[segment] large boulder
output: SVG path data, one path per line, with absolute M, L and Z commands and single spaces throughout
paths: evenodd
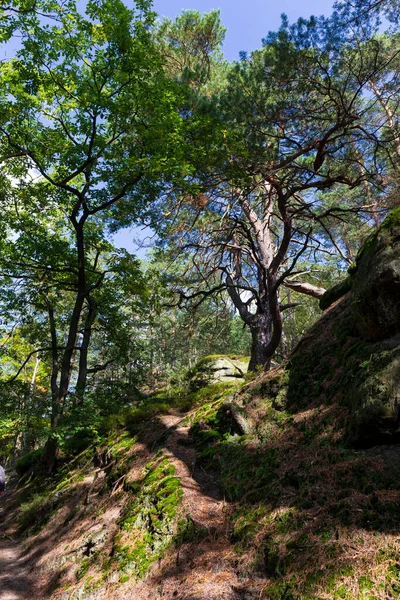
M 358 331 L 365 340 L 374 341 L 383 340 L 400 332 L 400 207 L 392 211 L 377 230 L 366 241 L 358 253 L 356 260 L 349 269 L 349 276 L 344 280 L 327 291 L 320 300 L 320 308 L 325 310 L 344 295 L 351 291 L 353 318 Z
M 213 355 L 202 358 L 188 374 L 191 388 L 196 389 L 217 383 L 234 381 L 243 382 L 244 376 L 248 369 L 248 358 L 239 358 L 222 355 Z
M 394 335 L 400 331 L 400 207 L 392 211 L 375 233 L 368 239 L 358 254 L 355 266 L 351 269 L 353 314 L 359 331 L 364 339 L 374 341 L 385 339 Z
M 400 207 L 392 211 L 375 233 L 368 238 L 349 271 L 349 276 L 343 283 L 328 291 L 323 298 L 321 306 L 329 308 L 318 322 L 309 330 L 296 349 L 285 367 L 285 391 L 279 390 L 280 400 L 292 412 L 316 405 L 337 405 L 347 410 L 346 427 L 346 441 L 351 445 L 358 447 L 400 442 Z

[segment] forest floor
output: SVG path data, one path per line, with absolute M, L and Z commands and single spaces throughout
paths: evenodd
M 241 600 L 255 596 L 246 594 L 250 587 L 257 587 L 257 582 L 240 580 L 234 568 L 232 543 L 229 532 L 230 506 L 221 495 L 218 475 L 203 468 L 196 460 L 196 452 L 189 434 L 190 426 L 182 424 L 185 413 L 159 415 L 146 435 L 136 444 L 130 465 L 132 478 L 139 477 L 148 462 L 154 459 L 156 452 L 159 460 L 166 458 L 174 467 L 182 492 L 179 514 L 190 518 L 200 536 L 178 547 L 172 545 L 166 552 L 163 558 L 156 561 L 143 579 L 126 583 L 120 587 L 112 578 L 102 588 L 81 596 L 77 575 L 82 556 L 82 548 L 91 534 L 106 531 L 108 541 L 102 550 L 109 554 L 116 534 L 116 523 L 123 513 L 127 497 L 117 485 L 103 502 L 102 472 L 96 477 L 91 474 L 80 482 L 80 488 L 60 510 L 56 511 L 38 533 L 18 541 L 17 518 L 18 508 L 12 497 L 12 490 L 8 491 L 7 507 L 0 516 L 2 527 L 0 537 L 0 600 L 65 600 L 72 598 L 111 600 L 133 599 L 138 600 L 180 599 L 205 600 Z
M 201 402 L 184 411 L 163 409 L 134 424 L 132 430 L 115 431 L 99 448 L 91 447 L 61 467 L 56 478 L 42 482 L 30 480 L 32 485 L 8 491 L 0 500 L 0 600 L 300 600 L 400 600 L 400 445 L 382 446 L 357 452 L 334 443 L 343 418 L 343 408 L 332 405 L 305 408 L 292 414 L 274 409 L 263 395 L 268 378 L 267 374 L 241 389 L 249 421 L 258 425 L 258 436 L 230 434 L 225 399 L 227 392 L 207 389 Z
M 16 536 L 16 531 L 15 522 L 13 519 L 13 510 L 6 511 L 3 504 L 5 501 L 9 502 L 12 495 L 12 490 L 4 492 L 0 497 L 0 600 L 32 600 L 38 598 L 39 594 L 37 586 L 38 582 L 32 574 L 30 562 L 23 546 Z
M 147 578 L 135 587 L 134 596 L 126 595 L 126 591 L 111 597 L 116 600 L 131 597 L 137 600 L 181 599 L 206 600 L 243 600 L 254 597 L 249 588 L 260 590 L 256 581 L 240 580 L 236 571 L 232 559 L 234 546 L 230 534 L 230 518 L 231 508 L 221 495 L 220 486 L 217 474 L 204 469 L 197 461 L 197 453 L 191 442 L 189 433 L 190 427 L 182 424 L 182 415 L 162 415 L 160 421 L 169 433 L 166 437 L 163 452 L 175 467 L 175 475 L 179 478 L 183 492 L 181 508 L 182 513 L 190 516 L 199 531 L 205 531 L 201 539 L 185 544 L 183 548 L 168 552 L 164 560 L 152 569 Z

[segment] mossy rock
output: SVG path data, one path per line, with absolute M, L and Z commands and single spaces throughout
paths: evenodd
M 142 480 L 138 483 L 137 490 L 128 501 L 118 522 L 120 533 L 115 537 L 110 561 L 105 566 L 106 572 L 120 571 L 121 577 L 128 576 L 138 580 L 144 576 L 155 560 L 162 557 L 166 549 L 173 543 L 178 530 L 179 511 L 182 495 L 180 481 L 175 475 L 175 467 L 166 457 L 157 459 L 147 465 Z
M 213 355 L 202 358 L 188 374 L 191 389 L 194 390 L 221 382 L 243 382 L 248 369 L 248 363 L 243 361 L 242 357 L 233 357 L 222 355 Z
M 320 301 L 320 309 L 325 310 L 351 290 L 352 306 L 352 316 L 354 324 L 361 336 L 368 341 L 377 341 L 385 339 L 400 332 L 400 206 L 389 214 L 378 229 L 368 237 L 348 271 L 349 275 L 346 279 L 326 291 Z
M 400 206 L 390 213 L 375 233 L 369 237 L 357 255 L 356 264 L 352 271 L 352 312 L 358 330 L 362 337 L 369 341 L 374 341 L 386 339 L 400 332 Z
M 400 348 L 371 355 L 370 359 L 360 365 L 361 369 L 349 390 L 348 395 L 351 402 L 351 429 L 352 438 L 357 441 L 356 445 L 361 446 L 365 445 L 369 446 L 374 443 L 392 443 L 400 441 L 400 409 L 399 400 L 400 378 Z
M 349 413 L 343 439 L 350 445 L 367 447 L 375 444 L 396 442 L 400 440 L 400 415 L 398 390 L 400 386 L 400 207 L 391 212 L 379 228 L 366 241 L 350 269 L 348 278 L 325 293 L 321 301 L 321 308 L 327 308 L 347 293 L 347 296 L 330 309 L 307 333 L 291 357 L 286 367 L 288 375 L 287 406 L 292 411 L 320 403 L 337 404 L 349 408 Z
M 281 387 L 286 399 L 286 409 L 293 413 L 311 406 L 324 405 L 339 405 L 348 409 L 348 414 L 344 419 L 341 438 L 335 437 L 337 443 L 357 447 L 367 447 L 379 444 L 395 443 L 400 441 L 400 413 L 399 404 L 400 372 L 400 335 L 376 342 L 369 342 L 360 335 L 354 321 L 352 296 L 333 307 L 311 328 L 291 357 L 281 375 L 285 374 L 285 381 Z M 273 400 L 274 396 L 270 390 L 262 389 L 264 397 Z M 318 425 L 320 434 L 324 431 L 326 424 L 322 422 Z

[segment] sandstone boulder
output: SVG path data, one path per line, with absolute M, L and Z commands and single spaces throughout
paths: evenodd
M 190 385 L 192 389 L 198 389 L 215 383 L 235 381 L 241 382 L 244 381 L 244 376 L 248 369 L 248 360 L 244 359 L 221 355 L 215 355 L 202 358 L 197 364 L 189 373 Z
M 306 334 L 294 352 L 285 368 L 286 389 L 278 391 L 285 400 L 284 405 L 291 411 L 318 405 L 338 405 L 348 410 L 346 441 L 350 445 L 361 447 L 400 442 L 400 207 L 391 212 L 378 229 L 366 240 L 349 272 L 349 277 L 340 284 L 327 291 L 320 304 L 322 308 L 329 308 L 322 317 Z

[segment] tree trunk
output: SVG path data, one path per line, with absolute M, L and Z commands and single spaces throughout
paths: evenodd
M 251 357 L 249 365 L 249 372 L 256 372 L 262 370 L 268 370 L 270 367 L 272 356 L 270 351 L 270 347 L 272 328 L 272 317 L 269 313 L 268 308 L 264 313 L 257 313 L 254 317 L 253 322 L 250 326 L 252 337 Z
M 46 468 L 49 473 L 54 472 L 56 463 L 57 452 L 58 446 L 57 440 L 54 436 L 50 436 L 47 440 L 45 445 L 43 461 Z
M 70 318 L 68 336 L 66 345 L 62 355 L 60 374 L 60 380 L 56 395 L 53 400 L 51 419 L 51 428 L 52 432 L 46 442 L 44 453 L 44 461 L 45 465 L 50 472 L 54 472 L 56 461 L 58 444 L 57 439 L 54 433 L 60 423 L 64 408 L 65 401 L 68 393 L 72 370 L 74 353 L 76 349 L 76 344 L 78 336 L 82 310 L 87 291 L 86 286 L 85 253 L 83 227 L 85 219 L 83 217 L 79 223 L 72 219 L 75 228 L 78 264 L 78 274 L 77 289 L 74 307 Z
M 97 308 L 95 298 L 88 298 L 89 305 L 84 325 L 84 329 L 80 348 L 79 369 L 76 390 L 76 394 L 79 406 L 83 404 L 83 398 L 87 382 L 88 370 L 88 351 L 90 343 L 93 323 L 97 315 Z
M 35 361 L 35 365 L 33 371 L 29 389 L 29 395 L 27 407 L 29 412 L 31 412 L 33 407 L 34 396 L 36 384 L 36 379 L 39 368 L 41 362 L 40 358 L 36 357 Z M 22 454 L 28 453 L 29 449 L 29 438 L 28 433 L 29 419 L 29 415 L 27 411 L 25 411 L 25 423 L 22 438 Z

